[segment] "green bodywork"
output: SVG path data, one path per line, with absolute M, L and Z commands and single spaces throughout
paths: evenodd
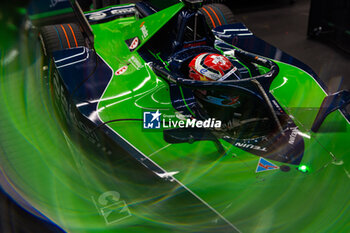
M 14 190 L 21 195 L 34 207 L 68 232 L 218 232 L 209 228 L 221 223 L 224 218 L 234 225 L 221 232 L 305 232 L 349 232 L 350 205 L 348 195 L 350 188 L 350 162 L 348 145 L 350 134 L 350 126 L 339 111 L 332 113 L 324 122 L 319 133 L 312 133 L 310 129 L 320 106 L 326 94 L 311 75 L 296 67 L 276 61 L 281 70 L 271 85 L 270 91 L 288 114 L 292 115 L 294 121 L 304 135 L 305 153 L 301 163 L 311 168 L 308 173 L 299 172 L 294 165 L 288 173 L 277 170 L 255 173 L 259 157 L 244 151 L 222 140 L 226 153 L 220 156 L 212 142 L 204 141 L 191 144 L 169 144 L 164 141 L 162 131 L 148 131 L 142 129 L 142 123 L 135 121 L 109 123 L 108 126 L 155 163 L 173 176 L 177 181 L 163 189 L 149 184 L 145 180 L 145 185 L 129 183 L 127 178 L 113 176 L 117 168 L 125 172 L 130 169 L 111 163 L 102 166 L 88 158 L 95 155 L 77 146 L 61 128 L 54 109 L 41 65 L 39 44 L 22 38 L 21 44 L 32 44 L 33 47 L 12 47 L 24 54 L 9 63 L 5 60 L 13 50 L 1 48 L 0 99 L 0 154 L 1 174 Z M 95 36 L 95 50 L 109 65 L 114 72 L 124 66 L 129 66 L 125 73 L 113 76 L 98 104 L 98 115 L 103 122 L 127 118 L 142 118 L 143 110 L 158 110 L 167 115 L 174 114 L 167 83 L 155 74 L 139 55 L 137 50 L 130 52 L 124 40 L 138 36 L 141 40 L 141 46 L 184 6 L 180 3 L 141 20 L 132 17 L 119 19 L 107 23 L 91 25 Z M 98 197 L 108 191 L 117 191 L 121 197 L 117 199 L 126 203 L 131 215 L 113 224 L 107 224 L 98 209 Z M 173 200 L 179 200 L 171 206 L 179 211 L 177 215 L 167 216 L 167 210 L 161 208 Z M 342 131 L 322 133 L 322 127 L 327 129 L 335 122 L 343 124 Z M 222 217 L 202 208 L 198 211 L 201 202 L 216 210 Z M 147 27 L 148 35 L 144 38 L 140 25 Z M 145 193 L 151 193 L 154 199 L 144 199 Z M 27 57 L 38 57 L 34 62 Z M 283 163 L 270 161 L 279 166 Z M 163 211 L 164 216 L 158 214 Z

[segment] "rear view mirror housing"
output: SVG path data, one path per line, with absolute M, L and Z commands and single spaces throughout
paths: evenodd
M 345 109 L 348 104 L 350 104 L 350 92 L 345 90 L 343 90 L 328 96 L 326 97 L 325 97 L 322 103 L 319 111 L 312 126 L 311 130 L 316 133 L 317 132 L 318 132 L 322 124 L 329 114 L 337 110 L 341 110 Z

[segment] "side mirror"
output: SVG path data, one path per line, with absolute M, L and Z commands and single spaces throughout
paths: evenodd
M 178 128 L 174 129 L 168 129 L 163 131 L 163 136 L 165 141 L 171 144 L 185 143 L 189 143 L 192 144 L 193 142 L 200 141 L 213 141 L 215 144 L 220 154 L 224 154 L 225 150 L 215 135 L 212 134 L 209 130 L 203 129 L 195 129 L 181 128 Z
M 349 103 L 350 105 L 350 92 L 344 90 L 328 96 L 324 99 L 322 103 L 319 111 L 312 126 L 311 130 L 316 133 L 319 129 L 326 118 L 329 114 L 339 109 L 344 109 Z

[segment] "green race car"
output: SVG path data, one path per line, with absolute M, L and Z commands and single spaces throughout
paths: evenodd
M 30 205 L 67 232 L 349 232 L 348 217 L 349 166 L 348 161 L 349 115 L 345 108 L 350 101 L 350 92 L 329 93 L 315 73 L 304 64 L 258 38 L 244 25 L 235 21 L 233 15 L 224 4 L 204 4 L 199 0 L 169 1 L 148 1 L 117 5 L 83 12 L 78 2 L 71 1 L 74 16 L 72 22 L 58 21 L 48 25 L 44 17 L 31 17 L 42 22 L 39 28 L 34 26 L 31 32 L 39 37 L 43 58 L 37 65 L 41 71 L 29 85 L 36 91 L 28 105 L 27 121 L 40 122 L 37 127 L 47 128 L 41 133 L 26 132 L 36 151 L 21 158 L 33 161 L 33 166 L 23 170 L 15 152 L 3 161 L 3 171 L 13 182 L 13 186 Z

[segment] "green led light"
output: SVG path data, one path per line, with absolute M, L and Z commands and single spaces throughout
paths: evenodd
M 309 171 L 309 168 L 305 165 L 300 165 L 298 168 L 298 170 L 305 173 Z

